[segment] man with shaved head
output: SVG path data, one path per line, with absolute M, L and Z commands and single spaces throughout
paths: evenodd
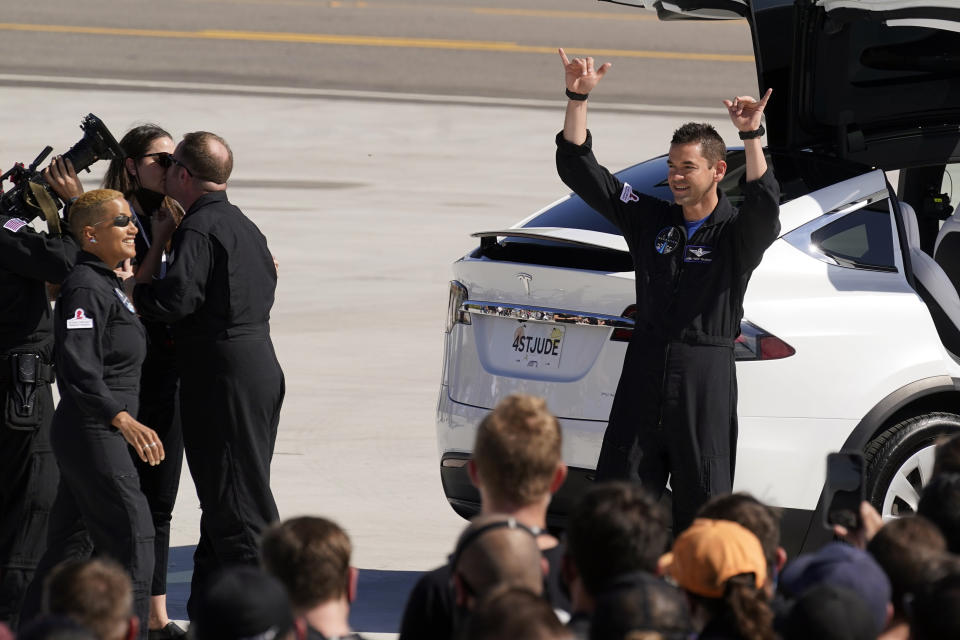
M 224 139 L 210 132 L 187 133 L 172 154 L 159 155 L 157 161 L 166 166 L 165 189 L 187 212 L 176 230 L 172 218 L 157 222 L 153 244 L 131 287 L 136 306 L 143 316 L 172 325 L 181 380 L 181 414 L 185 451 L 201 505 L 201 536 L 196 550 L 188 611 L 193 618 L 196 598 L 214 571 L 227 564 L 257 564 L 260 533 L 279 516 L 268 481 L 284 391 L 284 378 L 269 335 L 269 319 L 277 282 L 276 267 L 262 232 L 226 196 L 227 183 L 233 167 L 233 153 Z M 172 235 L 173 261 L 163 279 L 154 279 L 163 249 Z
M 537 596 L 542 596 L 544 586 L 543 582 L 547 567 L 537 543 L 537 531 L 519 522 L 516 518 L 502 514 L 477 515 L 459 537 L 451 562 L 452 580 L 455 596 L 455 605 L 451 635 L 438 637 L 461 637 L 472 616 L 473 611 L 486 599 L 503 590 L 510 589 L 520 589 Z
M 452 561 L 453 577 L 458 606 L 469 609 L 496 588 L 513 587 L 523 588 L 538 596 L 543 590 L 544 563 L 536 540 L 537 532 L 518 522 L 515 518 L 499 514 L 477 516 L 463 532 L 458 540 Z

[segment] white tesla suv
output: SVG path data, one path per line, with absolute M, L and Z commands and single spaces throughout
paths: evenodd
M 795 5 L 778 0 L 676 0 L 668 9 L 656 1 L 662 19 L 678 13 L 747 16 L 754 36 L 760 88 L 774 87 L 777 98 L 767 109 L 768 158 L 782 186 L 781 233 L 751 277 L 737 349 L 739 435 L 735 487 L 783 509 L 784 544 L 793 554 L 828 538 L 820 510 L 827 452 L 844 450 L 864 452 L 868 465 L 868 497 L 886 517 L 912 512 L 932 468 L 934 441 L 960 429 L 960 300 L 948 274 L 931 256 L 942 220 L 949 215 L 950 172 L 960 159 L 960 62 L 942 52 L 960 51 L 960 11 L 942 9 L 940 1 L 823 0 Z M 478 422 L 504 395 L 519 391 L 545 397 L 564 429 L 564 457 L 572 472 L 551 506 L 550 520 L 558 525 L 592 477 L 627 345 L 632 336 L 635 293 L 631 260 L 619 231 L 572 194 L 508 228 L 479 233 L 480 246 L 453 264 L 437 422 L 441 477 L 449 503 L 463 516 L 477 511 L 479 498 L 465 474 Z M 663 155 L 616 174 L 636 190 L 670 200 Z M 720 186 L 735 205 L 741 198 L 737 184 L 744 170 L 742 148 L 728 152 L 729 171 Z M 889 170 L 899 170 L 898 185 L 888 183 Z M 930 20 L 927 4 L 939 11 Z

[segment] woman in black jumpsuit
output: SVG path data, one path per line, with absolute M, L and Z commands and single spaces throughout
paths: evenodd
M 113 268 L 135 254 L 134 238 L 137 232 L 127 202 L 118 191 L 98 190 L 83 194 L 71 208 L 71 231 L 82 248 L 75 267 L 64 281 L 57 301 L 55 319 L 55 349 L 60 401 L 53 418 L 50 442 L 61 471 L 61 481 L 50 518 L 48 548 L 29 589 L 23 613 L 24 621 L 38 612 L 42 585 L 47 573 L 62 560 L 87 557 L 95 546 L 98 554 L 114 558 L 130 573 L 134 591 L 134 611 L 141 621 L 147 620 L 154 559 L 154 530 L 147 501 L 140 489 L 138 474 L 128 451 L 131 446 L 141 460 L 157 466 L 165 455 L 156 432 L 137 421 L 140 372 L 146 349 L 145 333 L 132 305 L 122 291 L 122 283 Z M 147 625 L 141 624 L 140 635 L 146 637 Z
M 141 489 L 148 500 L 155 531 L 155 562 L 152 582 L 149 621 L 142 622 L 149 627 L 151 640 L 170 640 L 185 635 L 184 631 L 169 620 L 166 607 L 167 575 L 171 518 L 179 487 L 183 456 L 183 439 L 179 411 L 179 379 L 171 330 L 166 323 L 141 318 L 147 335 L 147 349 L 141 372 L 138 420 L 151 426 L 158 434 L 167 455 L 165 465 L 152 466 L 143 461 L 131 450 L 131 455 L 139 473 Z M 175 146 L 170 133 L 155 124 L 144 124 L 131 129 L 119 140 L 126 157 L 111 160 L 103 180 L 103 187 L 121 192 L 128 202 L 138 231 L 135 238 L 136 254 L 133 263 L 135 272 L 150 248 L 154 237 L 152 223 L 161 207 L 175 213 L 177 222 L 182 216 L 182 211 L 176 202 L 163 196 L 166 169 L 156 162 L 158 155 L 174 152 Z M 79 180 L 62 180 L 69 183 L 59 194 L 65 198 L 83 193 Z M 165 249 L 157 276 L 162 279 L 168 265 L 169 252 Z

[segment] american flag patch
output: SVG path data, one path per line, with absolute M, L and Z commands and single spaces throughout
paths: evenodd
M 27 223 L 17 218 L 12 218 L 3 224 L 3 228 L 15 232 L 19 231 L 22 227 L 27 226 Z

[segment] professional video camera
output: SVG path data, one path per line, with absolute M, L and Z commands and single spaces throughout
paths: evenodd
M 39 216 L 46 219 L 50 232 L 59 232 L 59 198 L 42 177 L 38 167 L 54 149 L 48 145 L 27 168 L 19 162 L 0 177 L 0 214 L 16 217 L 28 222 Z M 125 154 L 103 122 L 93 114 L 88 114 L 79 124 L 84 133 L 83 137 L 62 156 L 70 160 L 76 172 L 82 171 L 98 160 L 105 159 L 123 158 Z M 4 194 L 2 189 L 4 180 L 9 180 L 14 186 Z

